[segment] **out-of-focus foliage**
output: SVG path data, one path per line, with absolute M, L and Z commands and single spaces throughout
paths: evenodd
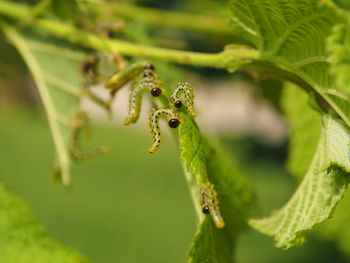
M 266 98 L 277 110 L 281 110 L 281 103 L 280 103 L 283 85 L 283 84 L 280 80 L 269 78 L 259 78 L 257 84 L 262 96 Z
M 51 1 L 51 8 L 52 10 L 60 19 L 68 21 L 73 21 L 75 20 L 78 13 L 78 4 L 76 0 L 48 0 Z
M 2 262 L 16 262 L 20 263 L 33 262 L 52 262 L 83 263 L 88 262 L 84 257 L 70 249 L 63 247 L 57 242 L 48 237 L 43 227 L 29 209 L 26 203 L 10 193 L 0 184 L 0 244 L 0 257 Z
M 288 170 L 295 176 L 300 179 L 302 179 L 308 168 L 311 163 L 313 155 L 316 150 L 321 130 L 322 122 L 321 118 L 315 110 L 308 106 L 309 102 L 309 96 L 295 85 L 289 84 L 284 86 L 282 97 L 281 104 L 289 124 L 290 133 L 289 138 L 289 155 L 287 165 Z
M 332 1 L 334 2 L 340 7 L 348 10 L 350 9 L 350 5 L 349 1 L 345 0 L 336 0 Z

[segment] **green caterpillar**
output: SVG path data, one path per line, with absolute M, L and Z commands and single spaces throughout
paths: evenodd
M 124 122 L 124 125 L 128 125 L 137 121 L 139 117 L 143 93 L 147 91 L 154 97 L 158 97 L 162 94 L 162 90 L 160 87 L 161 84 L 157 74 L 156 74 L 154 66 L 152 64 L 143 62 L 139 62 L 134 64 L 119 72 L 111 76 L 108 80 L 105 85 L 106 88 L 111 90 L 111 95 L 112 100 L 118 90 L 131 80 L 133 80 L 131 92 L 129 98 L 129 104 L 128 115 Z
M 154 153 L 159 147 L 161 140 L 161 133 L 159 125 L 159 118 L 163 116 L 167 117 L 169 127 L 173 128 L 177 128 L 181 123 L 179 115 L 176 112 L 182 108 L 183 104 L 190 115 L 194 116 L 198 115 L 197 114 L 194 109 L 194 91 L 188 82 L 179 82 L 169 98 L 169 103 L 170 109 L 161 109 L 156 111 L 154 110 L 149 116 L 149 125 L 151 129 L 151 133 L 153 137 L 154 142 L 152 146 L 149 150 L 150 153 Z
M 154 153 L 159 148 L 161 141 L 161 133 L 159 125 L 159 118 L 163 116 L 167 118 L 169 127 L 173 128 L 177 128 L 180 124 L 179 116 L 177 114 L 174 110 L 170 109 L 161 109 L 155 110 L 154 108 L 152 112 L 149 116 L 149 125 L 153 139 L 153 145 L 147 150 L 151 153 Z
M 188 113 L 195 117 L 197 114 L 194 109 L 194 90 L 188 82 L 182 82 L 184 83 L 179 83 L 173 92 L 173 93 L 170 97 L 170 103 L 175 106 L 174 107 L 179 109 L 180 108 L 181 108 L 184 104 Z M 184 95 L 183 97 L 180 95 Z
M 217 198 L 217 193 L 215 190 L 215 185 L 209 182 L 206 182 L 200 186 L 200 201 L 202 209 L 203 214 L 209 214 L 212 216 L 214 223 L 215 224 L 217 228 L 222 228 L 226 225 L 220 213 L 219 202 Z

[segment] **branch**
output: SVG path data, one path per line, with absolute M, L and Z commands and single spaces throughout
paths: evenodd
M 161 10 L 154 9 L 136 6 L 134 5 L 122 3 L 118 1 L 117 3 L 110 2 L 108 5 L 99 3 L 88 3 L 91 10 L 100 14 L 116 17 L 117 16 L 135 20 L 136 19 L 153 26 L 160 27 L 165 27 L 176 28 L 184 30 L 188 30 L 197 31 L 205 33 L 225 35 L 233 35 L 233 31 L 229 26 L 227 21 L 216 16 L 191 14 L 173 11 Z
M 228 56 L 233 57 L 237 60 L 250 60 L 257 57 L 258 53 L 256 50 L 244 49 L 232 49 L 217 53 L 212 54 L 168 49 L 141 45 L 119 40 L 104 39 L 92 34 L 78 29 L 68 24 L 57 21 L 46 19 L 33 19 L 32 13 L 30 8 L 22 4 L 2 0 L 0 3 L 0 14 L 30 25 L 51 35 L 68 40 L 72 42 L 95 50 L 107 52 L 117 52 L 124 55 L 161 59 L 176 63 L 198 66 L 202 66 L 222 68 L 226 68 L 226 63 Z
M 261 58 L 258 50 L 243 48 L 240 46 L 231 45 L 223 51 L 218 53 L 205 53 L 168 49 L 148 46 L 127 42 L 122 40 L 108 39 L 102 38 L 90 33 L 78 29 L 69 24 L 64 23 L 56 20 L 44 19 L 34 19 L 32 9 L 25 5 L 12 2 L 5 0 L 0 0 L 0 14 L 9 18 L 15 19 L 21 23 L 46 33 L 97 51 L 110 52 L 115 52 L 123 55 L 157 59 L 162 59 L 170 62 L 187 65 L 208 67 L 221 68 L 233 71 L 239 68 L 251 70 L 251 69 L 269 73 L 282 79 L 291 81 L 297 84 L 305 90 L 313 90 L 310 84 L 288 67 L 279 65 L 271 61 L 267 61 Z

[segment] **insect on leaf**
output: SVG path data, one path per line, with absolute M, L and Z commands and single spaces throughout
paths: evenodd
M 185 114 L 181 114 L 181 118 L 182 122 L 179 127 L 179 145 L 181 157 L 186 177 L 190 187 L 194 203 L 199 219 L 198 229 L 190 250 L 190 262 L 231 262 L 233 257 L 233 249 L 234 243 L 237 237 L 246 227 L 246 220 L 253 203 L 252 190 L 247 180 L 232 163 L 232 160 L 227 160 L 217 147 L 213 147 L 201 133 L 197 125 L 189 115 Z M 215 185 L 218 196 L 220 210 L 225 222 L 225 226 L 221 229 L 216 228 L 210 215 L 204 215 L 199 204 L 200 199 L 199 184 L 208 181 Z

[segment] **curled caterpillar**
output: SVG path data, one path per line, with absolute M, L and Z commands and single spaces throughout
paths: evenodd
M 168 123 L 169 127 L 173 128 L 177 128 L 180 124 L 179 116 L 177 114 L 174 110 L 170 109 L 160 109 L 156 110 L 154 108 L 152 112 L 149 116 L 149 125 L 153 139 L 153 145 L 149 148 L 148 152 L 153 153 L 157 151 L 160 145 L 161 141 L 161 134 L 159 124 L 159 120 L 161 117 L 165 117 L 168 121 Z
M 194 118 L 197 114 L 194 109 L 194 90 L 188 82 L 180 82 L 174 90 L 171 96 L 170 97 L 170 103 L 174 105 L 174 107 L 178 109 L 182 107 L 183 104 L 186 108 L 187 112 L 191 114 Z
M 169 98 L 169 103 L 175 107 L 169 110 L 161 109 L 163 110 L 153 111 L 149 117 L 151 132 L 153 137 L 153 141 L 154 141 L 153 145 L 149 150 L 150 153 L 154 153 L 159 147 L 161 140 L 161 135 L 159 125 L 159 119 L 162 115 L 168 116 L 168 123 L 171 128 L 177 128 L 180 123 L 179 118 L 177 114 L 177 110 L 183 106 L 183 102 L 188 112 L 193 116 L 196 116 L 196 111 L 195 113 L 193 105 L 194 97 L 194 90 L 187 81 L 183 83 L 178 83 L 177 87 L 174 90 L 172 94 Z
M 217 193 L 215 190 L 215 185 L 209 182 L 206 182 L 200 186 L 200 201 L 202 209 L 203 214 L 210 214 L 213 220 L 216 227 L 218 228 L 222 228 L 226 225 L 220 213 L 219 202 L 217 198 Z
M 128 115 L 124 122 L 125 125 L 136 122 L 139 117 L 140 108 L 142 99 L 142 95 L 145 91 L 149 91 L 153 97 L 158 97 L 162 94 L 162 90 L 160 87 L 160 81 L 154 67 L 151 63 L 145 62 L 139 62 L 133 64 L 126 68 L 112 75 L 107 81 L 105 85 L 106 88 L 111 90 L 111 99 L 112 101 L 117 91 L 130 81 L 133 80 L 132 89 L 129 99 Z
M 144 68 L 144 70 L 140 77 L 134 82 L 132 86 L 132 90 L 129 99 L 129 104 L 128 115 L 124 122 L 124 125 L 127 125 L 131 123 L 135 123 L 138 120 L 139 116 L 142 99 L 142 96 L 145 91 L 149 91 L 153 97 L 158 97 L 161 95 L 162 91 L 160 87 L 160 81 L 154 69 L 153 65 L 147 64 Z

